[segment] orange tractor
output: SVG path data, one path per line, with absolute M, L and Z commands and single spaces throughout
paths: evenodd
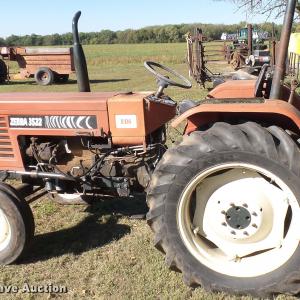
M 159 79 L 157 93 L 90 93 L 87 69 L 83 51 L 79 42 L 77 25 L 80 12 L 73 19 L 74 47 L 74 59 L 80 92 L 87 93 L 12 93 L 0 95 L 0 165 L 2 182 L 0 186 L 0 263 L 9 264 L 21 258 L 27 249 L 34 235 L 34 221 L 30 207 L 24 199 L 26 195 L 24 190 L 16 189 L 3 182 L 10 177 L 18 177 L 29 187 L 41 185 L 52 198 L 64 203 L 75 203 L 86 202 L 95 194 L 110 194 L 126 196 L 133 190 L 146 189 L 149 209 L 147 220 L 155 235 L 154 245 L 166 255 L 166 263 L 171 268 L 182 272 L 185 283 L 191 286 L 201 286 L 211 291 L 253 295 L 263 297 L 281 293 L 298 294 L 300 289 L 300 154 L 299 149 L 300 127 L 300 102 L 294 88 L 290 89 L 283 84 L 284 71 L 296 0 L 289 0 L 282 32 L 281 45 L 275 69 L 264 66 L 257 81 L 234 81 L 221 84 L 202 101 L 184 101 L 178 105 L 163 92 L 167 86 L 191 87 L 190 81 L 168 68 L 153 62 L 145 62 L 146 67 Z M 166 137 L 165 124 L 175 116 L 177 110 L 180 115 L 172 123 L 173 128 L 182 122 L 187 122 L 182 142 L 170 149 L 165 146 Z M 177 82 L 157 72 L 159 68 L 176 76 Z

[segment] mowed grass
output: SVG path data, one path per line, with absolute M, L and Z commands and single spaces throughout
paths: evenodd
M 144 68 L 143 64 L 146 60 L 159 62 L 170 66 L 182 74 L 188 77 L 188 69 L 185 60 L 185 55 L 186 44 L 150 44 L 128 45 L 104 45 L 88 46 L 84 47 L 87 59 L 92 91 L 151 91 L 156 89 L 156 82 L 154 77 Z M 66 92 L 77 91 L 77 86 L 75 80 L 75 75 L 71 75 L 71 79 L 68 84 L 61 84 L 53 86 L 43 87 L 37 85 L 33 78 L 26 80 L 13 80 L 8 84 L 0 86 L 0 92 L 21 92 L 25 91 L 42 92 Z M 194 88 L 190 90 L 185 90 L 173 87 L 168 89 L 168 94 L 178 100 L 185 98 L 191 98 L 200 99 L 204 97 L 207 92 L 198 88 L 196 84 Z M 10 62 L 10 69 L 13 74 L 18 71 L 16 63 Z
M 36 235 L 30 251 L 18 265 L 0 267 L 0 285 L 15 285 L 21 288 L 24 283 L 35 285 L 49 284 L 67 286 L 68 294 L 0 294 L 0 299 L 80 299 L 84 297 L 88 299 L 231 299 L 252 299 L 248 297 L 236 297 L 220 294 L 209 293 L 200 288 L 192 289 L 185 286 L 182 281 L 182 275 L 169 270 L 165 265 L 163 255 L 155 249 L 152 242 L 153 235 L 145 220 L 134 220 L 130 216 L 146 212 L 145 199 L 141 196 L 126 199 L 98 198 L 91 207 L 71 206 L 60 206 L 44 197 L 30 204 L 34 213 L 36 225 Z M 92 91 L 131 91 L 156 90 L 155 78 L 143 68 L 143 61 L 152 60 L 166 64 L 188 77 L 188 70 L 185 61 L 185 44 L 144 44 L 140 45 L 106 45 L 85 47 L 91 82 Z M 33 79 L 16 81 L 0 86 L 0 92 L 48 92 L 77 91 L 75 76 L 71 76 L 70 83 L 43 87 L 36 85 Z M 166 92 L 178 101 L 184 99 L 203 99 L 208 92 L 195 84 L 192 90 L 186 90 L 170 87 Z M 210 66 L 214 70 L 227 69 L 227 64 Z M 293 299 L 286 296 L 279 296 L 278 299 Z M 15 66 L 11 63 L 11 69 L 16 70 Z

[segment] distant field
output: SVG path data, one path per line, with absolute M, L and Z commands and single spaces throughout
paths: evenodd
M 234 297 L 204 292 L 201 288 L 194 290 L 183 285 L 181 274 L 169 271 L 165 265 L 163 256 L 153 247 L 151 231 L 144 220 L 133 220 L 128 216 L 146 211 L 144 199 L 134 198 L 121 200 L 115 199 L 99 199 L 91 208 L 60 206 L 44 198 L 32 203 L 36 224 L 36 236 L 30 252 L 19 265 L 0 267 L 0 284 L 21 286 L 25 283 L 37 285 L 46 284 L 62 285 L 68 288 L 68 295 L 34 295 L 22 294 L 0 295 L 0 299 L 80 299 L 84 297 L 88 299 L 184 299 L 210 300 L 215 299 L 225 300 L 234 299 L 251 300 L 249 297 Z M 143 61 L 152 60 L 166 64 L 187 76 L 188 72 L 185 62 L 185 44 L 144 44 L 140 45 L 106 45 L 85 47 L 93 91 L 129 91 L 156 90 L 155 78 L 143 68 Z M 76 91 L 77 87 L 74 75 L 69 83 L 47 87 L 38 87 L 32 79 L 0 86 L 0 92 L 28 91 L 41 92 Z M 177 100 L 186 98 L 203 99 L 207 92 L 195 84 L 192 90 L 184 90 L 170 87 L 166 92 Z M 214 70 L 228 68 L 227 64 L 210 66 Z M 294 299 L 291 297 L 281 296 L 276 299 Z
M 143 64 L 145 60 L 151 60 L 165 64 L 175 69 L 184 75 L 188 77 L 188 68 L 185 62 L 186 50 L 186 43 L 176 43 L 174 44 L 165 44 L 111 45 L 105 45 L 85 46 L 84 49 L 86 54 L 91 82 L 92 91 L 127 91 L 156 90 L 156 83 L 154 77 L 144 68 Z M 68 84 L 45 87 L 37 86 L 33 79 L 18 81 L 14 80 L 10 84 L 0 85 L 0 92 L 19 91 L 43 91 L 47 92 L 72 91 L 77 91 L 77 86 L 74 80 L 76 76 L 71 76 L 71 80 Z M 184 90 L 176 88 L 168 88 L 168 94 L 179 99 L 192 97 L 198 99 L 204 97 L 206 93 L 204 90 L 198 88 L 197 84 L 194 84 L 194 88 L 190 90 Z M 11 72 L 17 72 L 17 68 L 15 63 L 10 63 Z M 220 67 L 218 66 L 212 66 L 213 70 Z
M 86 46 L 86 54 L 90 65 L 117 64 L 117 65 L 132 64 L 140 64 L 147 60 L 159 61 L 166 64 L 180 64 L 184 62 L 185 58 L 185 43 L 175 43 L 173 44 L 142 44 L 106 45 Z

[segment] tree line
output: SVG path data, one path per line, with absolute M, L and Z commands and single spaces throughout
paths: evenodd
M 236 33 L 241 28 L 245 27 L 246 23 L 240 22 L 242 23 L 229 25 L 219 24 L 186 24 L 174 25 L 152 26 L 134 30 L 130 29 L 119 31 L 104 30 L 97 32 L 80 33 L 81 42 L 85 45 L 100 44 L 122 44 L 145 43 L 168 43 L 185 42 L 185 36 L 188 32 L 193 33 L 195 27 L 202 28 L 204 34 L 208 40 L 219 40 L 223 32 L 232 33 Z M 16 35 L 12 35 L 6 38 L 0 38 L 0 46 L 48 46 L 71 45 L 73 42 L 72 33 L 59 34 L 46 35 L 38 35 L 34 34 L 21 36 Z M 255 24 L 256 27 L 271 34 L 272 30 L 272 23 L 265 23 L 261 24 Z M 281 25 L 276 25 L 275 28 L 277 36 L 279 36 Z

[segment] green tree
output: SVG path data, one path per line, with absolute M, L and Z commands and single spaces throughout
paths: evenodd
M 104 44 L 110 44 L 114 43 L 115 40 L 117 36 L 115 32 L 110 30 L 102 30 L 99 34 L 99 43 Z

